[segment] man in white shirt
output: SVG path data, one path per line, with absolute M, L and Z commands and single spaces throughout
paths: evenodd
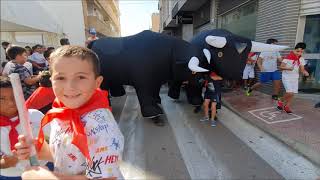
M 34 52 L 33 53 L 30 57 L 30 62 L 31 62 L 35 72 L 36 74 L 39 71 L 46 69 L 46 68 L 48 65 L 48 63 L 43 54 L 43 52 L 44 46 L 38 44 L 34 46 L 33 49 Z
M 280 89 L 280 80 L 281 78 L 279 70 L 278 72 L 277 61 L 282 62 L 282 58 L 279 52 L 261 52 L 258 59 L 257 63 L 258 67 L 260 70 L 260 82 L 258 82 L 246 91 L 246 96 L 250 96 L 252 91 L 257 89 L 262 86 L 261 85 L 269 82 L 272 81 L 274 90 L 273 91 L 272 99 L 277 100 L 278 100 L 278 97 Z M 275 39 L 268 39 L 266 43 L 269 44 L 277 44 L 278 41 Z

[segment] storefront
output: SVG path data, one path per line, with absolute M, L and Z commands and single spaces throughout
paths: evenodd
M 257 11 L 257 1 L 246 1 L 241 3 L 241 1 L 238 1 L 239 4 L 237 4 L 230 9 L 226 9 L 230 3 L 226 2 L 219 4 L 218 13 L 218 27 L 224 29 L 228 30 L 235 34 L 254 40 L 255 38 L 256 31 Z
M 299 19 L 297 37 L 296 42 L 302 41 L 307 44 L 307 48 L 304 56 L 307 62 L 306 67 L 310 74 L 310 77 L 306 78 L 300 78 L 300 82 L 299 86 L 300 91 L 308 93 L 320 93 L 320 13 L 319 15 L 320 9 L 320 1 L 315 2 L 314 0 L 302 0 Z

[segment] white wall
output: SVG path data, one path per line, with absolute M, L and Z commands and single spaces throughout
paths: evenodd
M 69 39 L 70 43 L 74 45 L 85 45 L 85 28 L 84 21 L 82 4 L 81 0 L 65 1 L 48 1 L 34 0 L 30 1 L 22 0 L 1 0 L 1 24 L 3 20 L 4 21 L 13 22 L 13 30 L 19 31 L 21 32 L 21 28 L 26 29 L 22 32 L 37 32 L 43 35 L 44 43 L 52 44 L 56 44 L 63 35 L 64 33 Z M 20 42 L 24 42 L 28 43 L 28 40 L 34 41 L 34 34 L 29 37 L 23 37 L 21 36 L 18 38 Z M 7 32 L 5 27 L 1 27 L 1 32 Z M 1 36 L 2 41 L 7 39 L 10 37 L 2 38 Z M 11 42 L 14 42 L 15 37 L 13 37 Z
M 54 15 L 57 20 L 62 27 L 62 32 L 66 34 L 67 37 L 72 45 L 79 45 L 84 46 L 85 44 L 85 26 L 84 22 L 83 9 L 81 0 L 76 0 L 78 1 L 41 1 L 41 4 L 46 8 L 49 13 Z

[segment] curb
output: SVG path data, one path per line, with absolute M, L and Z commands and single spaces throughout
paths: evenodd
M 313 149 L 307 145 L 296 140 L 290 139 L 287 137 L 278 132 L 272 130 L 267 130 L 261 125 L 254 123 L 247 118 L 245 117 L 238 111 L 234 108 L 227 102 L 223 100 L 222 101 L 222 105 L 224 106 L 248 122 L 252 125 L 260 129 L 275 138 L 279 140 L 283 143 L 287 145 L 294 150 L 305 157 L 312 162 L 319 166 L 320 166 L 320 159 L 319 152 L 317 152 Z

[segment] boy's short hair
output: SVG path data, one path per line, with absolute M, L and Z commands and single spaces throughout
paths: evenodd
M 306 44 L 302 42 L 300 42 L 296 44 L 295 49 L 301 48 L 302 49 L 306 49 Z
M 76 57 L 82 60 L 85 60 L 90 62 L 93 66 L 93 70 L 96 77 L 98 77 L 100 74 L 100 64 L 98 56 L 97 57 L 96 53 L 89 49 L 84 47 L 78 46 L 65 45 L 55 50 L 50 56 L 51 63 L 53 64 L 56 59 L 64 57 Z
M 50 57 L 51 53 L 55 50 L 51 48 L 51 49 L 48 48 L 44 53 L 43 55 L 46 59 Z
M 38 48 L 42 48 L 43 46 L 39 44 L 36 44 L 36 45 L 32 47 L 32 49 L 33 51 Z
M 60 44 L 63 45 L 70 45 L 69 39 L 65 38 L 61 38 L 63 39 L 60 39 Z
M 278 40 L 273 38 L 269 38 L 271 39 L 267 39 L 266 43 L 269 44 L 273 44 L 278 42 Z
M 5 76 L 0 76 L 0 88 L 12 88 L 12 85 L 9 77 Z
M 22 47 L 18 46 L 12 46 L 14 47 L 10 47 L 7 51 L 7 54 L 10 59 L 10 60 L 14 60 L 15 59 L 17 55 L 22 55 L 25 51 L 26 53 L 26 49 Z
M 52 84 L 50 79 L 51 75 L 49 71 L 43 71 L 41 74 L 39 81 L 39 85 L 42 87 L 52 87 Z
M 5 41 L 3 43 L 2 41 L 2 46 L 6 46 L 7 47 L 10 43 Z

